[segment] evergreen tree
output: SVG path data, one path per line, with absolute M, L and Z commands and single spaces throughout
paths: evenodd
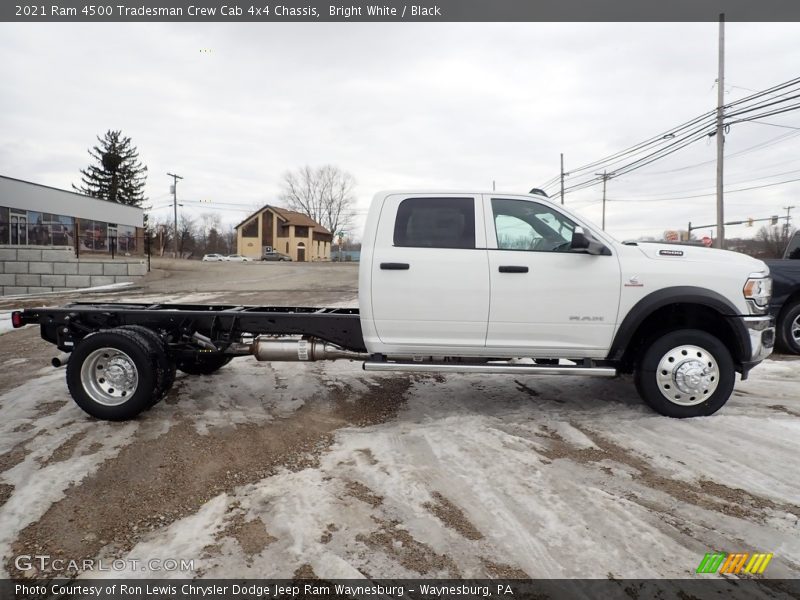
M 122 135 L 121 131 L 108 130 L 103 138 L 97 137 L 99 144 L 87 151 L 95 163 L 82 170 L 82 185 L 72 187 L 77 191 L 92 196 L 128 205 L 139 206 L 144 199 L 144 187 L 146 179 L 147 167 L 142 165 L 139 159 L 137 148 L 131 144 L 131 139 Z

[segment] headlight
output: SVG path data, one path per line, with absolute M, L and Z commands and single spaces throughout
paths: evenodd
M 743 289 L 744 298 L 751 301 L 758 307 L 763 309 L 767 307 L 771 298 L 772 290 L 772 281 L 771 277 L 765 277 L 763 278 L 752 278 L 748 279 Z

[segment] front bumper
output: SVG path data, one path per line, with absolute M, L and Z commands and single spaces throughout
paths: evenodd
M 767 315 L 755 316 L 740 317 L 741 321 L 745 328 L 749 336 L 750 342 L 750 361 L 743 361 L 742 368 L 742 376 L 743 380 L 747 376 L 747 372 L 770 355 L 773 350 L 775 339 L 775 320 L 773 316 Z

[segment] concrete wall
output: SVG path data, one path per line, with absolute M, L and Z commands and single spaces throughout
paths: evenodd
M 139 280 L 147 273 L 147 265 L 145 260 L 126 257 L 112 260 L 91 256 L 76 259 L 72 248 L 66 247 L 36 246 L 8 246 L 0 245 L 0 295 L 13 295 L 32 294 L 105 285 L 122 282 L 134 282 Z

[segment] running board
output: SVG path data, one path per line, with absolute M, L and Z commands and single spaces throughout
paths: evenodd
M 616 369 L 607 367 L 558 366 L 544 365 L 496 364 L 477 364 L 402 362 L 380 361 L 364 361 L 363 366 L 364 371 L 427 372 L 449 373 L 514 374 L 559 375 L 570 375 L 612 377 L 617 375 Z

